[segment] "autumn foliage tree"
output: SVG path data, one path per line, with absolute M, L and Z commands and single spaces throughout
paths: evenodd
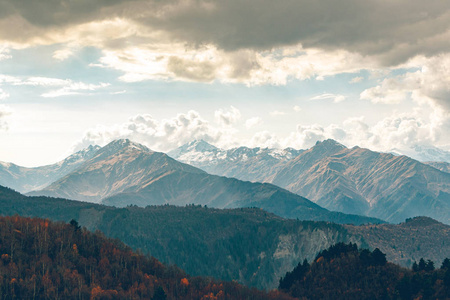
M 49 220 L 15 217 L 0 217 L 0 293 L 4 299 L 292 299 L 286 295 L 275 293 L 270 294 L 247 288 L 233 282 L 217 282 L 211 279 L 198 277 L 190 277 L 174 266 L 166 267 L 155 259 L 136 253 L 119 241 L 105 238 L 100 232 L 92 233 L 80 227 L 74 219 L 70 224 L 48 222 Z

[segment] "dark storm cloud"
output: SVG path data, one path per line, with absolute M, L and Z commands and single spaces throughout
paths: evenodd
M 103 9 L 125 2 L 126 0 L 45 0 L 36 1 L 24 0 L 0 0 L 0 16 L 3 17 L 16 14 L 27 20 L 30 23 L 38 27 L 65 26 L 69 24 L 74 24 L 94 20 L 100 16 Z
M 448 51 L 450 47 L 449 38 L 450 32 L 450 1 L 446 0 L 363 0 L 284 0 L 280 1 L 266 0 L 192 0 L 169 1 L 85 0 L 42 0 L 38 1 L 20 0 L 0 0 L 0 17 L 15 15 L 20 16 L 38 28 L 57 28 L 79 23 L 116 17 L 120 17 L 133 20 L 151 29 L 163 30 L 172 38 L 193 45 L 211 43 L 227 51 L 233 51 L 241 49 L 267 50 L 288 45 L 302 44 L 304 48 L 313 47 L 332 50 L 340 49 L 378 57 L 381 62 L 387 65 L 400 63 L 418 54 L 431 55 Z
M 214 43 L 226 50 L 234 50 L 244 48 L 250 48 L 263 50 L 275 47 L 300 43 L 305 47 L 315 47 L 329 49 L 343 49 L 367 55 L 380 55 L 387 64 L 401 62 L 408 58 L 417 54 L 432 55 L 449 49 L 448 35 L 450 28 L 450 0 L 433 0 L 429 1 L 415 0 L 397 0 L 393 1 L 377 0 L 322 0 L 318 1 L 304 0 L 286 0 L 282 1 L 262 0 L 236 0 L 218 1 L 190 1 L 191 5 L 166 6 L 165 12 L 156 17 L 138 19 L 155 27 L 162 28 L 179 38 L 183 37 L 194 43 Z M 426 43 L 428 38 L 433 43 Z M 447 36 L 439 37 L 446 32 Z

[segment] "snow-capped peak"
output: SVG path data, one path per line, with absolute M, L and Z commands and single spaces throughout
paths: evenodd
M 183 162 L 196 165 L 212 164 L 213 165 L 227 161 L 231 162 L 246 161 L 254 157 L 260 157 L 260 159 L 270 159 L 269 156 L 277 160 L 288 160 L 298 156 L 301 152 L 301 150 L 296 150 L 291 148 L 281 149 L 259 148 L 260 147 L 252 148 L 244 146 L 239 147 L 226 150 L 218 148 L 202 140 L 195 140 L 169 152 L 168 155 Z
M 102 151 L 106 151 L 110 153 L 112 153 L 124 150 L 131 149 L 136 149 L 147 152 L 150 152 L 151 150 L 142 144 L 136 143 L 128 139 L 119 139 L 111 142 L 102 148 Z

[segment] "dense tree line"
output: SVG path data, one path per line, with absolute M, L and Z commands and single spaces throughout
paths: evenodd
M 356 244 L 349 244 L 340 243 L 320 252 L 311 264 L 305 260 L 297 265 L 293 270 L 280 279 L 279 290 L 301 299 L 450 299 L 450 259 L 445 259 L 439 269 L 435 269 L 434 264 L 431 260 L 426 261 L 422 258 L 418 263 L 414 262 L 412 270 L 404 268 L 387 262 L 385 255 L 378 249 L 371 251 L 364 249 L 358 249 Z
M 51 222 L 45 219 L 15 217 L 0 217 L 0 293 L 3 299 L 291 299 L 279 292 L 266 293 L 244 287 L 234 282 L 220 282 L 208 278 L 190 277 L 176 267 L 166 267 L 155 259 L 135 252 L 117 240 L 108 239 L 98 232 L 94 234 L 82 228 L 74 220 L 69 224 Z

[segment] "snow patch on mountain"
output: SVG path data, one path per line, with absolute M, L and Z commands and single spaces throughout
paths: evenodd
M 446 151 L 432 146 L 416 145 L 412 147 L 406 149 L 402 149 L 394 148 L 389 152 L 397 156 L 402 155 L 408 156 L 416 160 L 423 162 L 430 162 L 428 161 L 437 162 L 443 162 L 450 163 L 450 151 Z
M 292 159 L 299 155 L 304 150 L 298 150 L 291 148 L 281 149 L 259 148 L 260 147 L 250 148 L 244 146 L 228 149 L 224 149 L 218 148 L 202 140 L 195 140 L 169 152 L 168 155 L 180 161 L 200 167 L 205 165 L 212 166 L 224 162 L 244 162 L 256 157 L 260 157 L 262 159 L 270 157 L 280 161 L 283 161 Z

